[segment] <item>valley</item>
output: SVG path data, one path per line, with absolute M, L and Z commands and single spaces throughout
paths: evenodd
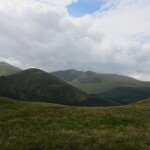
M 58 75 L 57 73 L 49 73 L 35 68 L 24 70 L 18 69 L 16 71 L 16 67 L 11 66 L 11 71 L 7 74 L 0 75 L 0 146 L 2 150 L 10 149 L 14 150 L 26 149 L 24 150 L 33 149 L 84 149 L 88 150 L 95 149 L 103 149 L 120 150 L 120 146 L 122 150 L 130 149 L 145 150 L 149 150 L 150 138 L 150 123 L 149 119 L 150 113 L 150 93 L 149 82 L 144 82 L 136 80 L 132 78 L 116 75 L 101 75 L 91 72 L 82 72 L 73 70 L 69 71 L 64 71 Z M 87 92 L 85 89 L 92 89 L 96 92 Z M 6 65 L 2 68 L 8 67 L 10 65 Z M 103 86 L 104 82 L 108 85 Z M 103 91 L 99 90 L 104 87 Z M 109 84 L 110 88 L 106 88 Z M 82 86 L 78 87 L 77 84 Z

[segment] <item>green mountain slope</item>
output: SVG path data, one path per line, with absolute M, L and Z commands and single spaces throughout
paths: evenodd
M 61 71 L 53 72 L 52 74 L 57 77 L 63 80 L 64 80 L 74 86 L 87 93 L 90 94 L 94 95 L 94 100 L 92 101 L 96 104 L 99 103 L 100 99 L 107 101 L 107 103 L 112 103 L 116 105 L 122 105 L 132 103 L 145 98 L 150 97 L 150 82 L 144 82 L 137 80 L 133 78 L 120 75 L 110 74 L 100 74 L 89 71 L 88 72 L 84 72 L 73 70 L 68 70 L 66 71 Z
M 87 94 L 73 86 L 69 84 L 64 81 L 57 78 L 51 75 L 50 74 L 38 69 L 27 69 L 29 70 L 22 71 L 18 73 L 6 76 L 4 76 L 0 77 L 0 96 L 6 97 L 14 99 L 19 99 L 27 101 L 34 101 L 49 102 L 53 103 L 69 105 L 90 106 L 112 106 L 121 105 L 121 103 L 119 103 L 108 98 L 107 99 L 100 96 L 90 95 Z
M 149 144 L 150 134 L 150 118 L 149 120 L 150 112 L 149 110 L 150 106 L 150 99 L 145 100 L 131 105 L 119 107 L 99 108 L 74 107 L 70 107 L 58 105 L 43 103 L 31 103 L 11 100 L 3 98 L 0 98 L 0 150 L 13 149 L 18 150 L 22 149 L 26 150 L 33 149 L 52 150 L 59 149 L 63 150 L 76 149 L 88 150 L 91 149 L 96 150 L 100 149 L 109 150 L 149 150 L 150 146 Z
M 27 69 L 29 70 L 22 71 L 13 75 L 5 76 L 0 77 L 0 96 L 3 96 L 15 99 L 19 99 L 29 101 L 36 101 L 51 102 L 65 104 L 70 104 L 81 101 L 87 99 L 88 95 L 74 87 L 63 81 L 43 71 L 36 69 Z
M 84 72 L 71 69 L 72 70 L 61 71 L 53 72 L 52 74 L 57 77 L 65 81 L 71 82 L 75 80 L 81 76 L 82 76 Z
M 69 83 L 85 92 L 91 94 L 96 94 L 101 92 L 105 92 L 113 89 L 119 87 L 150 87 L 150 82 L 145 82 L 139 81 L 135 79 L 128 77 L 120 75 L 110 74 L 100 74 L 88 71 L 89 72 L 81 72 L 73 70 L 68 70 L 66 71 L 61 71 L 53 72 L 52 74 L 57 77 L 68 82 Z M 74 77 L 77 73 L 79 75 L 75 77 Z M 65 74 L 65 78 L 64 76 Z M 73 80 L 70 80 L 71 79 Z
M 150 88 L 142 87 L 143 88 L 139 87 L 118 87 L 116 88 L 115 88 L 109 91 L 97 94 L 97 97 L 103 97 L 105 99 L 109 99 L 113 101 L 113 102 L 117 102 L 121 104 L 121 105 L 126 104 L 132 103 L 142 99 L 150 97 Z
M 20 71 L 22 70 L 18 68 L 9 64 L 2 62 L 0 62 L 0 76 L 4 75 L 8 75 L 19 72 Z

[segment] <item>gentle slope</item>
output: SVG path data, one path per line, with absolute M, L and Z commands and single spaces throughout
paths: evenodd
M 66 106 L 57 105 L 42 103 L 32 103 L 16 101 L 0 98 L 0 144 L 1 150 L 10 149 L 20 150 L 21 149 L 27 150 L 28 149 L 59 149 L 63 150 L 68 149 L 76 149 L 89 150 L 93 149 L 120 150 L 134 149 L 139 150 L 149 150 L 150 138 L 150 122 L 149 118 L 150 114 L 150 99 L 145 100 L 131 105 L 121 107 L 99 108 L 66 107 Z

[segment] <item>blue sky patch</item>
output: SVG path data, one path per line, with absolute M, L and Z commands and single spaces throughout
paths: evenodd
M 91 14 L 99 10 L 101 7 L 106 1 L 107 0 L 78 0 L 78 2 L 74 3 L 76 2 L 74 2 L 67 7 L 68 11 L 68 13 L 72 16 L 77 17 L 81 17 L 85 15 L 86 14 Z

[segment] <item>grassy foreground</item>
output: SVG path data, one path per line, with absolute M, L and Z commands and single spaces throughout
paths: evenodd
M 32 103 L 16 101 L 9 100 L 4 98 L 0 98 L 0 150 L 20 150 L 25 149 L 41 150 L 45 149 L 50 150 L 54 149 L 67 150 L 71 149 L 84 150 L 100 150 L 98 149 L 107 150 L 146 150 L 150 149 L 150 119 L 149 121 L 150 113 L 150 99 L 145 100 L 131 105 L 120 107 L 98 108 L 72 107 L 51 104 L 41 103 Z

